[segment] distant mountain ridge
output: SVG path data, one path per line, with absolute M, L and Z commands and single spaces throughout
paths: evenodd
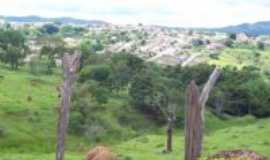
M 0 16 L 0 17 L 8 22 L 26 23 L 30 23 L 47 22 L 59 22 L 63 24 L 69 24 L 82 25 L 95 26 L 99 26 L 108 25 L 109 23 L 104 21 L 98 20 L 89 20 L 79 19 L 68 17 L 64 17 L 50 18 L 46 18 L 38 16 Z
M 91 20 L 79 19 L 70 17 L 66 17 L 46 18 L 42 17 L 33 15 L 34 16 L 0 16 L 0 17 L 8 22 L 27 23 L 49 22 L 59 22 L 63 24 L 67 24 L 84 25 L 91 26 L 89 27 L 109 25 L 110 23 L 100 20 Z M 257 35 L 270 35 L 270 21 L 261 21 L 263 22 L 251 23 L 244 23 L 239 25 L 235 25 L 218 28 L 192 28 L 195 29 L 200 30 L 213 31 L 231 33 L 237 33 L 244 32 L 250 35 L 256 36 Z M 178 28 L 183 28 L 181 27 L 175 27 Z
M 245 23 L 238 25 L 230 26 L 219 28 L 213 28 L 207 30 L 215 31 L 231 33 L 235 33 L 244 32 L 250 35 L 256 36 L 257 35 L 270 35 L 270 21 L 261 21 L 263 22 L 251 23 Z

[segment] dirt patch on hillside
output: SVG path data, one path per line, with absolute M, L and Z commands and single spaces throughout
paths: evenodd
M 208 160 L 223 159 L 227 160 L 236 158 L 238 159 L 247 160 L 267 160 L 269 159 L 253 151 L 245 150 L 234 150 L 232 151 L 222 151 L 208 158 Z
M 102 146 L 98 146 L 94 148 L 87 153 L 86 160 L 115 160 L 117 159 L 116 155 L 112 152 L 106 147 Z

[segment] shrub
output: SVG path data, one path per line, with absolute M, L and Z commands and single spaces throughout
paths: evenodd
M 257 42 L 257 45 L 258 49 L 263 50 L 265 49 L 265 43 L 261 42 Z
M 4 128 L 0 127 L 0 137 L 4 137 L 6 134 L 6 130 Z

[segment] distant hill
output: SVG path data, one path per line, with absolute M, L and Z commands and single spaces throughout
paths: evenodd
M 108 25 L 109 23 L 104 21 L 98 20 L 87 20 L 79 19 L 68 17 L 49 18 L 46 18 L 38 16 L 2 16 L 0 18 L 2 18 L 8 22 L 26 23 L 30 23 L 47 22 L 58 22 L 64 24 L 84 25 L 91 26 L 89 27 Z
M 42 17 L 38 16 L 0 16 L 0 18 L 6 20 L 7 22 L 28 23 L 49 22 L 58 22 L 64 24 L 84 25 L 85 26 L 96 27 L 100 26 L 109 25 L 110 23 L 104 21 L 98 20 L 91 20 L 79 19 L 68 17 L 47 18 Z M 225 26 L 227 27 L 217 28 L 192 28 L 196 30 L 213 31 L 223 32 L 230 33 L 235 33 L 244 32 L 250 35 L 270 35 L 270 21 L 261 21 L 263 22 L 251 23 L 244 23 L 239 25 Z M 159 27 L 166 28 L 173 28 L 171 27 L 167 27 L 161 26 Z M 178 29 L 182 29 L 184 28 L 176 27 Z
M 220 28 L 214 28 L 208 30 L 223 32 L 231 33 L 235 33 L 244 32 L 250 35 L 270 35 L 270 21 L 263 21 L 265 22 L 250 23 L 246 23 L 238 25 L 231 26 Z

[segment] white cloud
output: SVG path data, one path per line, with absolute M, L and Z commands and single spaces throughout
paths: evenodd
M 61 16 L 70 16 L 80 18 L 105 20 L 114 23 L 122 23 L 120 24 L 132 23 L 136 24 L 140 22 L 147 24 L 155 24 L 173 26 L 211 27 L 222 26 L 247 22 L 253 22 L 265 20 L 270 20 L 270 0 L 37 0 L 0 0 L 0 14 L 5 15 L 38 15 L 50 17 Z

